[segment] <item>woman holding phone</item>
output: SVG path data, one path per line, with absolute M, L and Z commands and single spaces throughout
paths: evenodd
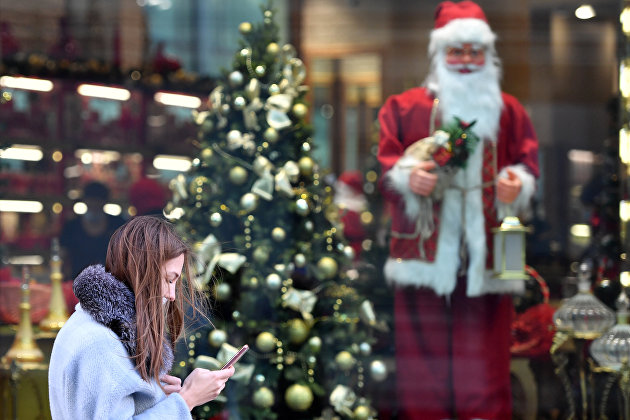
M 233 367 L 217 371 L 195 368 L 182 385 L 179 378 L 167 374 L 172 365 L 174 344 L 184 331 L 184 302 L 191 304 L 194 310 L 198 310 L 192 278 L 190 247 L 175 233 L 169 221 L 153 216 L 137 216 L 116 230 L 109 241 L 105 266 L 98 265 L 90 266 L 83 270 L 74 281 L 74 292 L 80 302 L 75 312 L 59 332 L 53 347 L 49 371 L 49 393 L 52 419 L 106 419 L 191 418 L 190 410 L 217 397 L 234 371 Z

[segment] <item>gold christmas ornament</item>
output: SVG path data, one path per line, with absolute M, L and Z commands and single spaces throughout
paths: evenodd
M 317 264 L 318 269 L 325 279 L 331 279 L 335 277 L 337 273 L 338 269 L 338 264 L 333 258 L 329 257 L 322 257 Z
M 263 134 L 263 138 L 267 141 L 271 143 L 275 143 L 279 138 L 279 134 L 277 130 L 272 127 L 268 127 L 264 132 Z
M 210 148 L 204 148 L 201 152 L 200 157 L 201 155 L 202 160 L 207 163 L 210 161 L 213 156 L 213 150 Z
M 291 343 L 296 344 L 300 344 L 305 341 L 309 334 L 310 329 L 302 319 L 296 318 L 289 321 L 289 338 Z
M 365 211 L 361 213 L 360 218 L 362 224 L 367 225 L 371 224 L 373 222 L 374 218 L 373 214 L 372 213 L 368 211 Z
M 271 235 L 272 239 L 277 242 L 279 242 L 283 241 L 286 237 L 286 233 L 284 229 L 280 227 L 277 227 L 272 230 Z
M 353 413 L 353 419 L 360 420 L 367 420 L 370 416 L 370 411 L 368 407 L 361 405 L 356 407 Z
M 262 352 L 266 353 L 271 351 L 275 349 L 276 347 L 277 338 L 272 334 L 268 332 L 262 332 L 257 336 L 256 341 L 256 347 Z
M 247 212 L 251 212 L 256 209 L 258 203 L 258 199 L 256 195 L 252 193 L 246 193 L 241 197 L 240 204 L 243 210 Z
M 306 156 L 299 159 L 298 163 L 298 167 L 300 171 L 300 173 L 304 176 L 311 176 L 313 173 L 314 166 L 314 162 L 310 157 Z
M 252 400 L 255 406 L 264 408 L 268 408 L 274 405 L 274 394 L 269 388 L 265 387 L 261 387 L 255 391 L 253 395 Z
M 266 72 L 266 70 L 265 66 L 261 65 L 257 65 L 259 66 L 256 66 L 255 71 L 256 75 L 260 77 L 264 76 Z
M 308 340 L 308 344 L 309 348 L 312 353 L 317 353 L 321 350 L 322 342 L 320 338 L 321 337 L 315 336 L 313 337 L 312 337 Z
M 257 247 L 254 251 L 253 253 L 253 257 L 255 261 L 261 264 L 263 264 L 267 262 L 269 258 L 269 253 L 265 248 L 261 247 Z
M 274 55 L 276 55 L 279 51 L 280 49 L 277 43 L 273 42 L 269 44 L 268 44 L 266 48 L 267 53 Z
M 351 369 L 354 365 L 356 361 L 350 352 L 346 351 L 340 351 L 335 358 L 335 362 L 342 370 L 347 371 Z
M 308 111 L 308 110 L 307 106 L 301 103 L 297 103 L 293 105 L 292 109 L 292 113 L 299 118 L 303 118 L 307 115 Z
M 289 387 L 285 393 L 285 400 L 287 404 L 292 410 L 299 411 L 306 411 L 311 405 L 313 401 L 313 394 L 310 388 L 306 386 L 298 384 L 294 384 Z
M 370 365 L 370 375 L 376 382 L 380 382 L 384 380 L 387 376 L 387 370 L 386 366 L 382 361 L 378 360 L 373 360 Z
M 222 222 L 222 217 L 220 213 L 216 212 L 215 212 L 211 214 L 209 219 L 210 221 L 211 226 L 216 227 L 218 227 Z
M 229 299 L 231 295 L 231 286 L 227 283 L 221 283 L 215 286 L 215 296 L 218 301 L 225 301 Z
M 294 260 L 296 267 L 301 268 L 305 266 L 306 264 L 306 258 L 303 253 L 302 255 L 301 253 L 295 255 Z
M 252 26 L 250 22 L 242 22 L 239 26 L 238 28 L 240 33 L 244 35 L 250 33 L 252 29 Z
M 247 179 L 247 172 L 244 168 L 239 166 L 234 166 L 236 167 L 231 168 L 229 172 L 229 181 L 236 185 L 241 185 L 245 183 Z
M 212 331 L 211 331 L 208 336 L 208 341 L 211 346 L 219 348 L 224 343 L 227 341 L 227 334 L 224 330 L 216 329 Z

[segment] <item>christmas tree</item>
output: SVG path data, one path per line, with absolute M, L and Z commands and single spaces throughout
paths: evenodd
M 346 268 L 355 252 L 344 241 L 338 225 L 338 210 L 332 203 L 332 189 L 323 182 L 321 169 L 311 157 L 311 128 L 305 119 L 308 112 L 304 82 L 307 70 L 290 44 L 279 46 L 278 31 L 271 8 L 265 7 L 261 24 L 242 23 L 238 28 L 243 37 L 231 69 L 226 71 L 209 97 L 209 109 L 194 114 L 199 127 L 199 152 L 189 173 L 178 177 L 172 183 L 174 197 L 167 210 L 180 213 L 177 225 L 188 241 L 194 244 L 200 260 L 198 285 L 206 290 L 212 303 L 211 318 L 215 327 L 203 324 L 188 339 L 177 367 L 182 378 L 195 366 L 217 369 L 242 345 L 249 344 L 250 350 L 236 366 L 236 372 L 219 400 L 198 408 L 194 413 L 197 418 L 207 418 L 224 409 L 231 418 L 247 419 L 304 418 L 373 418 L 376 414 L 367 397 L 387 377 L 387 369 L 382 360 L 372 357 L 372 348 L 377 330 L 382 324 L 375 314 L 372 302 L 356 290 L 357 276 L 347 276 Z

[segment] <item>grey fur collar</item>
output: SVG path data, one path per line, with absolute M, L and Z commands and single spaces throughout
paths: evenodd
M 73 290 L 81 305 L 82 309 L 92 316 L 97 322 L 111 329 L 120 338 L 121 342 L 131 357 L 136 356 L 136 341 L 137 333 L 136 322 L 135 299 L 133 291 L 124 283 L 105 270 L 102 265 L 92 265 L 84 269 L 75 279 L 73 285 Z M 165 339 L 164 346 L 164 368 L 166 373 L 171 369 L 173 361 L 173 353 L 170 343 Z M 148 365 L 151 360 L 147 360 Z

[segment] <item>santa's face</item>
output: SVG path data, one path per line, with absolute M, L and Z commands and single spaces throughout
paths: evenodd
M 473 43 L 462 43 L 447 46 L 444 53 L 446 67 L 449 71 L 462 74 L 473 73 L 479 71 L 485 65 L 486 57 L 484 45 Z

